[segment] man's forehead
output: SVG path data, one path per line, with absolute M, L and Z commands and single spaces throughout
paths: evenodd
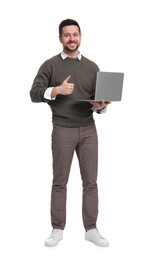
M 69 26 L 64 26 L 62 29 L 63 34 L 64 33 L 66 33 L 71 32 L 69 33 L 73 32 L 71 33 L 78 32 L 79 32 L 79 28 L 75 25 L 67 25 Z

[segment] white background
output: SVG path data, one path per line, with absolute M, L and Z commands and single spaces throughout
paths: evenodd
M 151 163 L 152 131 L 151 122 L 152 52 L 151 27 L 152 21 L 150 0 L 102 0 L 86 1 L 13 0 L 2 0 L 0 6 L 0 83 L 1 87 L 0 108 L 0 132 L 0 161 L 0 251 L 1 259 L 70 259 L 74 258 L 89 259 L 115 259 L 119 260 L 138 259 L 152 259 L 151 245 L 152 239 L 152 221 L 151 200 L 152 196 L 151 181 L 152 168 Z M 52 174 L 51 147 L 51 112 L 47 104 L 35 104 L 30 101 L 29 92 L 34 78 L 40 65 L 47 59 L 59 53 L 62 47 L 58 40 L 58 25 L 65 18 L 72 18 L 78 21 L 82 30 L 82 42 L 80 50 L 82 54 L 96 62 L 102 71 L 121 71 L 125 73 L 123 95 L 122 101 L 110 105 L 106 114 L 102 115 L 95 115 L 99 138 L 99 175 L 98 179 L 100 200 L 99 209 L 98 227 L 102 235 L 110 241 L 110 248 L 99 248 L 84 240 L 84 232 L 81 215 L 81 196 L 82 190 L 78 164 L 75 156 L 73 161 L 68 188 L 67 213 L 67 222 L 63 241 L 55 248 L 44 248 L 44 240 L 49 235 L 51 230 L 49 210 Z

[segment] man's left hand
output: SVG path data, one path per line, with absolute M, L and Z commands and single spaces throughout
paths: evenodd
M 105 106 L 110 104 L 113 102 L 111 101 L 106 101 L 102 100 L 99 102 L 93 102 L 95 101 L 89 103 L 91 103 L 92 104 L 94 108 L 98 110 L 103 110 L 101 109 L 105 108 Z

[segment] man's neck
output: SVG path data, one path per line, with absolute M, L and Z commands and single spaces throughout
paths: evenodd
M 68 51 L 70 52 L 66 51 L 68 50 L 63 50 L 63 51 L 68 57 L 72 58 L 76 58 L 78 56 L 80 52 L 78 50 L 73 52 Z
M 61 53 L 61 56 L 63 60 L 67 58 L 68 57 L 72 59 L 76 59 L 81 60 L 82 57 L 80 53 L 75 57 L 73 58 L 74 57 L 70 57 L 66 54 L 65 53 L 63 50 Z

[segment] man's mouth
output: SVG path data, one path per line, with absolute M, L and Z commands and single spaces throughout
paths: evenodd
M 73 45 L 71 44 L 76 44 L 76 42 L 68 42 L 68 44 Z

